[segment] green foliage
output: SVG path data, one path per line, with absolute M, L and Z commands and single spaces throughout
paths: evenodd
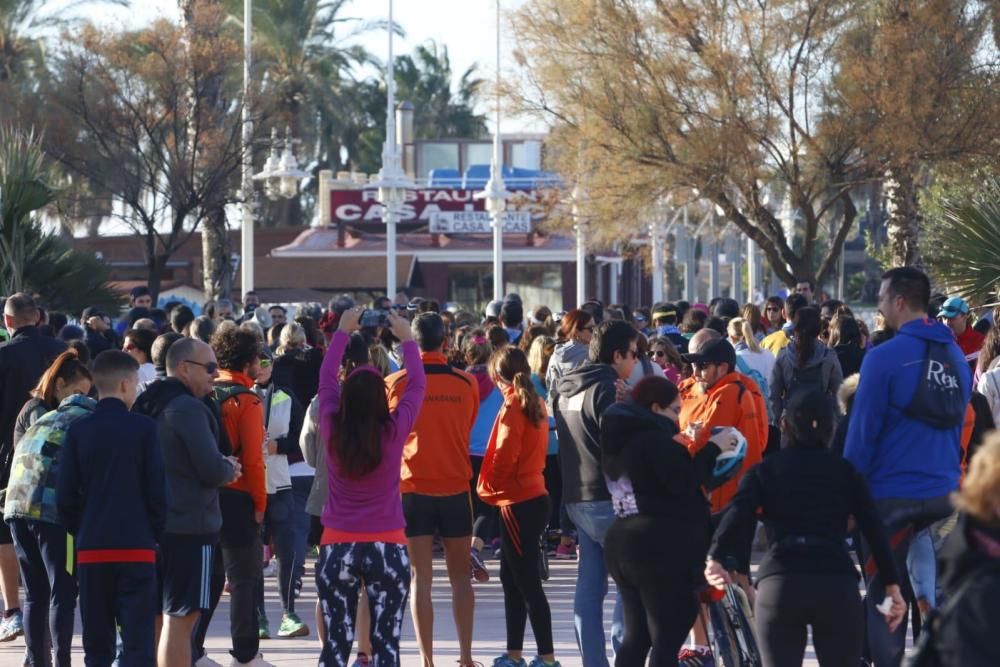
M 982 303 L 993 299 L 997 296 L 1000 283 L 1000 178 L 990 176 L 974 189 L 944 197 L 936 204 L 940 217 L 937 231 L 938 259 L 931 268 L 934 276 L 946 286 L 950 293 L 955 292 L 968 299 Z
M 7 294 L 23 290 L 28 248 L 32 233 L 38 226 L 32 219 L 32 214 L 55 201 L 55 192 L 47 183 L 50 173 L 45 161 L 39 140 L 31 130 L 27 132 L 11 127 L 0 127 L 0 259 L 3 263 L 1 287 Z

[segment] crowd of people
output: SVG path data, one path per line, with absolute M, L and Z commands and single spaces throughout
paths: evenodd
M 475 585 L 500 577 L 507 646 L 493 667 L 558 666 L 546 586 L 549 558 L 578 561 L 572 620 L 584 667 L 622 667 L 715 665 L 707 608 L 727 586 L 743 589 L 751 603 L 763 666 L 802 665 L 809 629 L 820 665 L 898 667 L 904 660 L 909 624 L 925 665 L 1000 665 L 1000 651 L 988 632 L 1000 599 L 1000 436 L 991 433 L 1000 415 L 1000 311 L 976 319 L 966 300 L 934 296 L 922 272 L 905 266 L 884 273 L 873 328 L 840 301 L 818 299 L 814 283 L 801 280 L 787 297 L 746 304 L 721 296 L 708 304 L 662 303 L 640 309 L 592 300 L 564 313 L 527 305 L 514 293 L 474 313 L 419 298 L 358 303 L 345 294 L 322 306 L 263 305 L 257 295 L 206 304 L 199 316 L 183 303 L 155 309 L 148 289 L 136 288 L 121 318 L 88 307 L 77 321 L 42 308 L 30 294 L 5 298 L 0 363 L 0 478 L 4 519 L 0 524 L 0 643 L 24 635 L 26 666 L 70 665 L 77 607 L 87 666 L 219 666 L 204 648 L 209 624 L 225 590 L 230 596 L 231 665 L 267 666 L 260 643 L 272 636 L 263 596 L 265 572 L 276 574 L 282 611 L 276 637 L 319 636 L 319 665 L 399 665 L 402 622 L 409 607 L 423 666 L 434 665 L 433 561 L 443 553 L 462 667 L 475 666 Z M 302 586 L 315 548 L 316 603 L 304 614 Z M 611 578 L 616 585 L 613 618 L 603 616 Z M 535 646 L 523 646 L 529 621 Z M 752 551 L 764 553 L 752 572 Z

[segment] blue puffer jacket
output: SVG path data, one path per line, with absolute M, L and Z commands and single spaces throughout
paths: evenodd
M 946 429 L 939 429 L 923 421 L 908 417 L 904 412 L 913 399 L 919 383 L 928 341 L 946 344 L 966 405 L 970 395 L 971 371 L 950 330 L 941 323 L 925 319 L 912 321 L 902 326 L 895 337 L 867 352 L 861 367 L 859 386 L 854 401 L 843 454 L 867 480 L 876 499 L 926 499 L 945 495 L 958 489 L 962 451 L 960 444 L 962 424 Z

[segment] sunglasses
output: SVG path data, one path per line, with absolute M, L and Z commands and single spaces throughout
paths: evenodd
M 200 366 L 210 375 L 214 375 L 218 371 L 219 367 L 218 362 L 213 362 L 203 363 L 192 360 L 185 360 L 185 363 L 188 363 Z
M 654 350 L 649 352 L 649 356 L 652 357 L 660 358 L 661 357 L 665 357 L 666 355 L 665 351 L 661 350 Z
M 780 312 L 780 308 L 772 306 L 770 306 L 765 309 L 768 312 Z

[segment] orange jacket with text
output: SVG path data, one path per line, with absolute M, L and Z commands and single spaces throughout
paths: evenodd
M 767 438 L 766 421 L 766 409 L 759 406 L 751 387 L 757 388 L 752 380 L 737 372 L 731 372 L 722 377 L 714 386 L 704 391 L 699 383 L 693 383 L 682 396 L 682 409 L 680 417 L 680 427 L 683 432 L 693 423 L 701 423 L 701 428 L 693 440 L 691 447 L 693 455 L 706 445 L 715 427 L 734 427 L 747 439 L 747 453 L 741 468 L 733 478 L 712 492 L 710 500 L 712 513 L 723 510 L 735 494 L 742 476 L 748 469 L 761 461 Z
M 426 378 L 425 396 L 417 419 L 404 447 L 401 475 L 401 492 L 440 496 L 455 495 L 469 492 L 472 470 L 469 450 L 470 434 L 479 410 L 479 393 L 478 382 L 474 376 L 451 367 L 444 355 L 438 352 L 421 352 Z M 406 386 L 407 374 L 405 369 L 386 377 L 386 383 L 390 410 L 395 409 L 402 397 Z

